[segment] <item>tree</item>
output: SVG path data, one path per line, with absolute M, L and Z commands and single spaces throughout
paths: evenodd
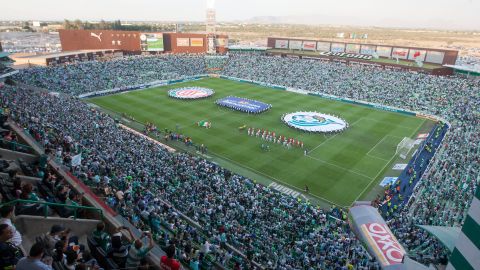
M 106 21 L 102 19 L 98 25 L 98 29 L 106 30 L 111 28 L 109 27 L 107 22 L 104 22 Z
M 77 18 L 74 22 L 75 29 L 84 29 L 84 26 L 82 21 L 78 19 Z
M 69 30 L 67 29 L 72 29 L 72 25 L 70 21 L 66 19 L 65 19 L 63 24 L 63 28 Z

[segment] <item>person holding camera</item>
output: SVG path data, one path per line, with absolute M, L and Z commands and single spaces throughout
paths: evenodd
M 154 241 L 152 237 L 152 234 L 148 231 L 144 232 L 143 232 L 140 239 L 136 239 L 132 244 L 132 245 L 129 250 L 126 263 L 126 268 L 134 269 L 138 268 L 141 262 L 147 255 L 151 249 L 153 249 L 154 245 Z M 148 237 L 149 241 L 149 245 L 145 248 L 142 240 L 144 237 Z

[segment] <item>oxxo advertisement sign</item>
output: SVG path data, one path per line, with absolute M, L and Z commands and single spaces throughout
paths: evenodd
M 365 60 L 371 60 L 372 58 L 372 56 L 370 55 L 366 55 L 353 53 L 337 52 L 333 52 L 330 51 L 326 52 L 320 52 L 319 54 L 322 56 L 334 56 L 341 57 L 358 59 Z
M 369 244 L 373 250 L 377 258 L 383 266 L 387 266 L 397 264 L 401 264 L 405 255 L 405 251 L 388 227 L 384 224 L 375 222 L 373 223 L 367 223 L 362 225 L 361 228 Z

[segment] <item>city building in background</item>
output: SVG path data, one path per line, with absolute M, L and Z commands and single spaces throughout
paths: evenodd
M 215 1 L 213 0 L 207 0 L 206 21 L 206 32 L 208 36 L 208 46 L 207 50 L 209 54 L 213 54 L 216 53 L 215 45 L 216 41 L 215 37 L 216 29 L 216 20 Z

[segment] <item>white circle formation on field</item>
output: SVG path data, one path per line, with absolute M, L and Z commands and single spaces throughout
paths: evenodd
M 324 133 L 333 132 L 339 132 L 344 130 L 348 127 L 348 123 L 344 120 L 338 117 L 326 114 L 315 112 L 294 112 L 282 116 L 282 120 L 289 126 L 293 128 L 305 131 L 314 132 L 320 132 Z
M 213 89 L 198 87 L 185 87 L 181 88 L 178 88 L 169 90 L 168 93 L 170 97 L 181 99 L 200 99 L 208 97 L 214 94 L 214 90 Z

